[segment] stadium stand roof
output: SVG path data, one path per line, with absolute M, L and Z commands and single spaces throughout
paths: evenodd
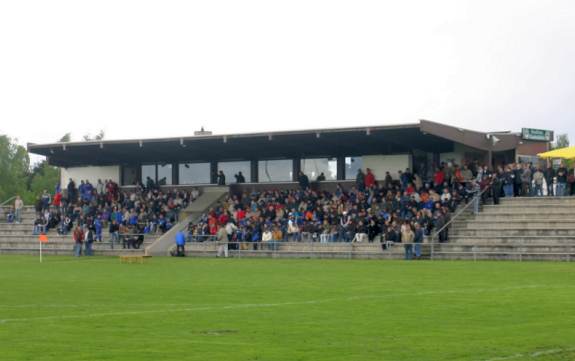
M 414 149 L 438 153 L 452 151 L 454 143 L 460 143 L 473 148 L 486 151 L 503 151 L 516 148 L 520 141 L 520 135 L 512 133 L 488 133 L 469 130 L 421 119 L 418 123 L 400 125 L 366 126 L 345 128 L 234 134 L 208 135 L 147 139 L 90 141 L 42 144 L 28 144 L 28 151 L 48 157 L 50 164 L 58 166 L 105 165 L 123 163 L 198 161 L 222 161 L 246 159 L 277 159 L 293 157 L 328 157 L 376 154 L 394 154 L 407 153 Z

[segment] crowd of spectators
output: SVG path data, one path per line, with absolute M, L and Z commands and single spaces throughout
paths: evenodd
M 443 242 L 448 240 L 447 228 L 442 227 L 450 220 L 450 215 L 461 202 L 470 200 L 476 191 L 473 172 L 466 178 L 468 169 L 464 166 L 463 177 L 459 178 L 459 167 L 451 164 L 443 164 L 432 181 L 424 182 L 419 175 L 407 169 L 394 180 L 388 172 L 384 180 L 378 182 L 370 169 L 358 171 L 355 184 L 347 189 L 338 184 L 334 191 L 312 190 L 306 175 L 300 172 L 299 179 L 300 188 L 296 190 L 275 190 L 231 195 L 218 207 L 211 209 L 197 222 L 189 225 L 189 236 L 192 241 L 215 240 L 231 242 L 231 247 L 238 247 L 233 244 L 255 242 L 253 247 L 277 247 L 277 242 L 288 241 L 350 242 L 366 242 L 383 241 L 383 247 L 396 242 L 423 242 L 423 236 L 439 230 L 439 240 Z
M 75 229 L 74 238 L 82 241 L 88 235 L 92 236 L 94 242 L 102 242 L 104 230 L 108 230 L 112 248 L 117 244 L 121 244 L 123 248 L 139 248 L 144 240 L 144 235 L 154 233 L 165 233 L 177 222 L 180 210 L 185 208 L 199 196 L 199 191 L 195 189 L 189 192 L 185 191 L 169 191 L 161 190 L 159 186 L 153 182 L 147 182 L 145 187 L 140 184 L 129 190 L 121 190 L 116 183 L 110 180 L 99 180 L 95 186 L 83 179 L 78 187 L 71 178 L 64 192 L 58 189 L 53 196 L 45 190 L 37 199 L 35 204 L 36 218 L 34 225 L 34 233 L 40 234 L 54 229 L 61 235 L 66 235 Z M 85 233 L 84 237 L 79 237 L 78 227 Z
M 395 242 L 415 243 L 416 247 L 407 249 L 406 253 L 414 252 L 416 257 L 420 257 L 420 248 L 417 243 L 422 243 L 424 237 L 436 232 L 440 242 L 448 241 L 448 224 L 453 213 L 460 203 L 469 201 L 483 189 L 483 198 L 492 197 L 497 204 L 500 197 L 521 196 L 568 195 L 573 193 L 573 170 L 569 171 L 564 167 L 541 169 L 531 164 L 513 164 L 497 167 L 494 171 L 475 162 L 460 166 L 451 162 L 441 164 L 429 179 L 425 179 L 407 169 L 394 177 L 387 171 L 383 180 L 376 180 L 374 173 L 369 169 L 358 171 L 355 183 L 346 189 L 339 184 L 334 191 L 312 190 L 308 176 L 300 172 L 298 176 L 299 190 L 276 190 L 230 195 L 222 204 L 203 215 L 199 222 L 188 224 L 188 238 L 192 241 L 217 240 L 224 243 L 229 243 L 231 248 L 245 246 L 275 248 L 279 242 L 290 241 L 346 242 L 381 242 L 384 248 Z
M 497 177 L 495 197 L 542 196 L 564 196 L 575 195 L 575 174 L 573 169 L 569 169 L 563 162 L 557 167 L 548 166 L 544 167 L 530 163 L 515 163 L 503 166 L 499 166 L 496 171 Z

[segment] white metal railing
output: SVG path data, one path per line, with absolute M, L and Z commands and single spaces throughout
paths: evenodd
M 457 219 L 467 210 L 472 206 L 474 206 L 474 214 L 479 214 L 480 203 L 483 195 L 492 188 L 492 183 L 489 183 L 485 188 L 478 193 L 474 195 L 474 197 L 462 208 L 457 211 L 450 219 L 447 223 L 437 230 L 432 233 L 431 236 L 432 241 L 439 237 L 440 233 L 448 229 L 453 222 Z M 434 248 L 433 245 L 435 243 L 431 242 L 431 254 L 430 258 L 433 259 Z
M 185 245 L 189 252 L 195 253 L 216 253 L 222 255 L 230 255 L 234 257 L 265 255 L 273 258 L 285 255 L 306 255 L 312 258 L 321 258 L 321 256 L 337 256 L 352 259 L 356 256 L 375 257 L 384 255 L 395 256 L 390 258 L 405 258 L 405 254 L 409 253 L 412 257 L 419 253 L 423 259 L 431 256 L 431 251 L 434 246 L 445 247 L 446 243 L 429 242 L 419 243 L 400 243 L 375 241 L 370 243 L 358 242 L 332 242 L 328 243 L 314 242 L 287 242 L 283 241 L 251 242 L 220 242 L 215 240 L 214 236 L 208 236 L 210 240 L 203 242 L 190 242 Z M 465 256 L 476 261 L 489 256 L 502 256 L 515 260 L 522 261 L 526 258 L 532 257 L 555 256 L 568 261 L 575 258 L 574 245 L 524 244 L 511 245 L 491 244 L 466 244 L 457 246 L 461 250 L 442 250 L 436 251 L 436 255 L 454 256 Z M 551 248 L 556 250 L 544 252 L 536 250 L 538 248 Z M 491 250 L 498 248 L 508 248 L 505 250 Z M 169 251 L 175 251 L 175 244 Z M 404 252 L 397 252 L 401 247 Z M 197 244 L 204 246 L 198 249 Z M 557 250 L 565 248 L 563 252 Z M 369 245 L 373 247 L 365 247 Z

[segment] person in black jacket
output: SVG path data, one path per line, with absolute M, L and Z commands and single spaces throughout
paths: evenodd
M 513 170 L 512 173 L 513 173 L 514 193 L 514 197 L 518 197 L 522 195 L 522 190 L 521 192 L 522 184 L 522 180 L 523 170 L 521 164 L 517 164 Z
M 370 243 L 373 242 L 377 235 L 381 232 L 381 228 L 380 227 L 374 218 L 372 218 L 369 222 L 369 224 L 367 228 L 368 240 Z
M 298 177 L 298 182 L 302 190 L 305 190 L 309 188 L 309 178 L 301 171 L 300 170 Z
M 217 184 L 221 186 L 224 186 L 226 183 L 226 179 L 225 175 L 221 169 L 218 173 L 217 180 Z
M 424 237 L 424 232 L 420 224 L 419 223 L 415 223 L 414 239 L 413 242 L 415 243 L 414 248 L 415 259 L 420 259 L 421 257 L 421 243 L 423 243 Z

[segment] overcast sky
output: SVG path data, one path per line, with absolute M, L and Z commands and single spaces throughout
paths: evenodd
M 575 0 L 421 1 L 188 1 L 0 1 L 0 132 L 18 138 L 20 143 L 45 143 L 57 141 L 65 132 L 72 132 L 74 140 L 104 128 L 107 139 L 190 135 L 201 127 L 220 133 L 406 123 L 426 119 L 478 130 L 518 130 L 522 127 L 551 129 L 559 133 L 569 133 L 572 143 L 575 139 Z

